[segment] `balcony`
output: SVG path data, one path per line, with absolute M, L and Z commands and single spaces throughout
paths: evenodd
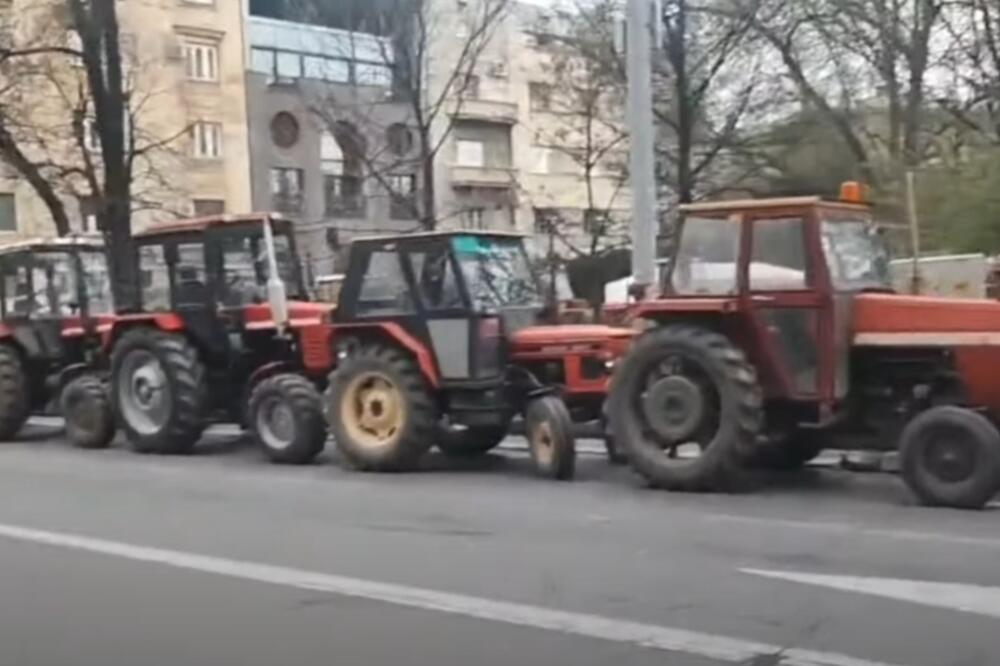
M 452 166 L 450 174 L 452 188 L 464 187 L 479 188 L 512 189 L 516 184 L 518 175 L 517 169 L 492 167 L 482 167 Z
M 491 122 L 512 125 L 518 123 L 518 114 L 519 108 L 517 103 L 511 102 L 477 99 L 464 99 L 459 107 L 456 102 L 450 113 L 455 119 Z

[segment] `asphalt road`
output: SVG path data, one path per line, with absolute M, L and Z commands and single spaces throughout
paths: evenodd
M 303 469 L 269 466 L 237 437 L 213 436 L 188 458 L 144 457 L 119 449 L 92 453 L 70 449 L 53 428 L 32 427 L 19 442 L 0 444 L 0 664 L 17 666 L 338 665 L 663 665 L 996 666 L 1000 659 L 1000 505 L 978 514 L 916 507 L 896 477 L 817 468 L 775 479 L 766 490 L 749 496 L 696 496 L 649 492 L 627 470 L 610 468 L 597 453 L 582 456 L 575 483 L 537 480 L 517 439 L 498 454 L 460 465 L 432 456 L 421 473 L 379 476 L 342 471 L 331 454 Z

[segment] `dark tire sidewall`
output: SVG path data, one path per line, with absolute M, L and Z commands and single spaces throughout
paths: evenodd
M 323 415 L 321 395 L 309 381 L 296 375 L 283 373 L 264 379 L 252 390 L 247 410 L 249 427 L 263 452 L 273 463 L 303 465 L 311 462 L 324 450 L 326 439 L 326 426 Z M 258 430 L 258 412 L 266 401 L 273 398 L 278 399 L 288 407 L 294 419 L 294 440 L 285 448 L 280 449 L 269 446 Z
M 196 351 L 182 335 L 164 332 L 154 329 L 137 329 L 126 332 L 114 349 L 112 356 L 111 401 L 116 418 L 134 450 L 140 453 L 181 454 L 189 453 L 195 445 L 206 425 L 208 390 L 205 371 Z M 167 379 L 172 398 L 173 410 L 166 422 L 156 434 L 148 435 L 136 431 L 123 415 L 119 401 L 119 382 L 121 378 L 121 367 L 129 354 L 142 350 L 152 354 L 159 362 Z M 182 403 L 178 398 L 180 383 L 177 376 L 177 370 L 171 363 L 167 353 L 162 346 L 168 342 L 176 342 L 190 358 L 194 367 L 190 368 L 195 384 L 189 414 L 183 414 L 179 407 Z

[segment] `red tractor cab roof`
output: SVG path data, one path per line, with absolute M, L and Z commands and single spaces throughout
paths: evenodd
M 863 203 L 826 200 L 818 196 L 802 196 L 800 197 L 780 197 L 761 199 L 748 199 L 687 204 L 680 206 L 680 211 L 686 214 L 717 216 L 726 216 L 736 213 L 773 209 L 793 209 L 816 208 L 845 210 L 861 212 L 869 211 L 870 207 Z
M 100 252 L 105 248 L 103 238 L 98 234 L 72 234 L 64 237 L 39 237 L 26 239 L 0 245 L 0 255 L 29 251 L 35 252 L 77 250 L 96 251 Z
M 273 221 L 288 222 L 287 218 L 275 213 L 263 212 L 255 212 L 257 213 L 213 215 L 156 224 L 133 235 L 138 238 L 153 237 L 166 234 L 196 232 L 204 232 L 210 228 L 249 223 L 261 223 L 268 219 Z

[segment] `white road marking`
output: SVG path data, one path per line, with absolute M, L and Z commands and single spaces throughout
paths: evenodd
M 996 587 L 967 584 L 934 582 L 902 579 L 818 574 L 784 571 L 763 570 L 746 568 L 740 570 L 745 573 L 776 579 L 910 602 L 923 605 L 1000 618 L 1000 588 Z
M 736 663 L 748 663 L 761 655 L 781 655 L 781 666 L 893 666 L 886 663 L 860 659 L 837 653 L 780 646 L 717 635 L 588 614 L 564 611 L 530 605 L 343 576 L 171 550 L 5 524 L 0 524 L 0 536 L 19 541 L 58 547 L 235 578 L 373 600 L 401 606 L 435 611 L 514 625 L 630 644 L 646 648 L 685 653 Z
M 821 521 L 803 521 L 784 519 L 764 518 L 752 516 L 743 516 L 732 514 L 707 514 L 703 519 L 714 522 L 729 522 L 800 529 L 841 533 L 848 533 L 854 536 L 867 536 L 909 541 L 924 541 L 985 547 L 1000 549 L 1000 539 L 987 537 L 975 537 L 939 532 L 928 532 L 908 530 L 889 529 L 882 527 L 866 527 L 860 524 L 845 522 Z

